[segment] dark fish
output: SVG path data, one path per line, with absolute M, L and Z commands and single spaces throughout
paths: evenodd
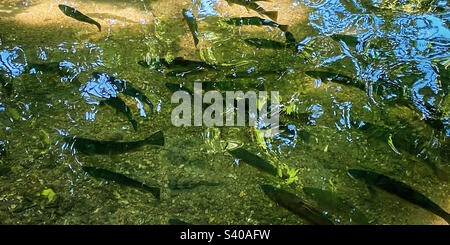
M 258 48 L 262 48 L 279 49 L 284 49 L 291 48 L 291 45 L 284 43 L 268 39 L 260 38 L 251 38 L 249 39 L 243 39 L 245 40 L 243 41 L 249 45 L 254 46 Z
M 187 23 L 190 30 L 192 34 L 194 41 L 195 46 L 197 46 L 199 41 L 198 38 L 198 29 L 196 20 L 194 15 L 191 11 L 184 9 L 183 8 L 182 13 L 184 18 Z
M 380 142 L 384 143 L 388 142 L 392 130 L 386 127 L 378 125 L 368 122 L 363 122 L 363 125 L 355 123 L 357 122 L 352 122 L 352 126 L 356 127 L 367 135 L 368 141 L 369 143 L 373 144 L 376 142 Z
M 205 62 L 201 61 L 187 60 L 181 57 L 176 57 L 176 58 L 171 61 L 171 62 L 166 64 L 167 67 L 170 68 L 174 68 L 181 67 L 193 69 L 210 68 L 211 68 L 215 69 L 216 67 Z
M 243 6 L 248 9 L 251 9 L 257 12 L 262 15 L 264 15 L 270 18 L 271 19 L 276 21 L 278 16 L 278 12 L 276 11 L 267 11 L 257 4 L 256 1 L 244 0 L 226 0 L 230 5 L 231 7 L 233 4 L 237 4 Z
M 123 89 L 122 93 L 126 95 L 131 96 L 145 103 L 149 106 L 150 110 L 150 113 L 152 113 L 154 108 L 153 104 L 147 96 L 141 91 L 135 88 L 129 83 L 125 83 L 124 89 Z
M 127 152 L 135 149 L 145 145 L 151 145 L 164 146 L 164 137 L 162 131 L 158 131 L 152 135 L 147 138 L 143 140 L 131 142 L 123 142 L 105 141 L 101 141 L 75 137 L 67 137 L 66 140 L 71 146 L 78 151 L 88 155 L 93 154 L 119 154 Z
M 61 76 L 64 76 L 68 74 L 68 73 L 62 70 L 60 66 L 60 62 L 50 62 L 48 63 L 31 63 L 30 62 L 28 71 L 31 71 L 32 69 L 46 73 L 52 72 L 50 73 L 56 73 Z
M 271 164 L 267 161 L 252 153 L 246 150 L 241 148 L 237 148 L 228 152 L 234 157 L 242 160 L 248 164 L 262 171 L 277 177 L 277 169 Z
M 354 14 L 363 14 L 364 12 L 362 9 L 362 8 L 359 3 L 352 0 L 340 0 L 340 2 L 342 5 L 349 13 Z M 366 0 L 362 0 L 364 1 Z
M 270 185 L 261 185 L 261 188 L 268 197 L 279 205 L 285 208 L 299 217 L 314 225 L 334 225 L 331 221 L 321 213 L 311 206 L 303 201 L 294 194 L 284 190 L 275 187 Z
M 384 175 L 370 171 L 354 169 L 349 169 L 348 174 L 353 178 L 362 180 L 370 186 L 374 186 L 384 190 L 412 203 L 421 207 L 443 218 L 446 222 L 450 224 L 450 214 L 445 211 L 440 207 L 428 198 L 411 187 L 401 182 Z
M 299 112 L 299 111 L 294 109 L 294 111 L 293 111 L 288 114 L 287 112 L 282 114 L 283 116 L 287 117 L 288 120 L 297 123 L 306 124 L 310 123 L 310 121 L 311 113 L 307 112 Z
M 357 46 L 359 42 L 357 37 L 355 36 L 339 34 L 334 34 L 330 37 L 334 40 L 337 41 L 343 41 L 345 43 L 350 47 L 355 47 Z
M 169 189 L 174 190 L 189 190 L 202 186 L 211 187 L 218 186 L 221 184 L 216 182 L 203 181 L 185 180 L 169 179 L 168 185 Z
M 158 187 L 154 187 L 146 185 L 138 181 L 132 179 L 122 174 L 114 172 L 104 169 L 96 167 L 91 167 L 83 166 L 82 169 L 90 175 L 96 178 L 101 178 L 109 181 L 113 181 L 121 185 L 123 185 L 133 187 L 149 192 L 155 197 L 160 200 L 160 188 Z
M 235 72 L 231 74 L 226 75 L 226 78 L 256 78 L 268 75 L 276 75 L 281 76 L 287 71 L 285 70 L 269 70 L 255 71 L 253 70 L 251 71 Z
M 174 218 L 172 218 L 168 220 L 168 224 L 171 225 L 193 225 L 193 224 L 185 222 L 181 220 Z
M 325 211 L 330 211 L 344 218 L 348 222 L 354 224 L 367 225 L 368 221 L 366 217 L 358 210 L 354 207 L 348 204 L 336 194 L 332 192 L 310 187 L 305 187 L 301 190 L 308 196 L 314 199 L 320 207 L 320 209 L 327 210 Z
M 311 77 L 318 79 L 320 79 L 324 82 L 333 82 L 345 85 L 350 85 L 358 88 L 364 91 L 365 91 L 365 85 L 362 83 L 350 77 L 343 75 L 335 73 L 323 71 L 307 71 L 304 73 Z
M 226 23 L 231 24 L 237 26 L 248 25 L 263 26 L 261 25 L 275 27 L 280 29 L 281 31 L 285 32 L 289 29 L 287 25 L 281 25 L 269 20 L 260 18 L 261 17 L 241 17 L 239 18 L 230 18 L 223 21 Z
M 171 77 L 184 77 L 190 75 L 196 75 L 201 74 L 207 71 L 208 70 L 199 69 L 197 70 L 173 70 L 169 72 L 168 72 L 164 75 Z
M 296 47 L 297 43 L 297 42 L 294 36 L 291 32 L 285 32 L 285 34 L 286 42 L 288 46 L 292 46 Z
M 205 91 L 217 90 L 222 91 L 245 91 L 252 91 L 257 90 L 255 91 L 260 91 L 264 90 L 264 87 L 262 83 L 258 82 L 245 82 L 223 81 L 218 81 L 214 82 L 208 81 L 203 81 L 201 82 L 202 86 L 202 89 Z
M 93 72 L 92 75 L 95 79 L 91 81 L 99 84 L 95 87 L 102 86 L 108 83 L 112 85 L 114 85 L 115 91 L 108 91 L 109 94 L 115 94 L 116 92 L 121 93 L 125 95 L 131 96 L 145 103 L 149 106 L 150 110 L 150 112 L 152 112 L 154 107 L 151 101 L 146 96 L 143 92 L 136 88 L 130 83 L 123 79 L 118 79 L 105 73 L 101 72 Z M 103 88 L 99 88 L 100 91 Z
M 118 97 L 112 97 L 108 99 L 103 101 L 102 100 L 100 104 L 106 104 L 116 109 L 116 111 L 125 115 L 132 125 L 134 130 L 137 131 L 137 122 L 134 118 L 130 108 L 127 105 L 123 100 Z
M 84 22 L 91 24 L 96 25 L 99 31 L 101 31 L 101 25 L 97 22 L 89 17 L 83 14 L 77 10 L 71 7 L 64 5 L 60 4 L 58 6 L 62 12 L 66 15 L 79 21 Z
M 138 64 L 146 68 L 153 67 L 161 67 L 163 66 L 169 69 L 178 69 L 191 70 L 195 69 L 200 70 L 204 69 L 209 68 L 215 69 L 216 67 L 205 62 L 201 61 L 187 60 L 182 57 L 177 57 L 170 61 L 170 62 L 163 58 L 158 58 L 150 60 L 151 65 L 147 63 L 149 62 L 143 61 L 139 61 Z

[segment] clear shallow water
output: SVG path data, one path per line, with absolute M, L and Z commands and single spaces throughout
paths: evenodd
M 364 214 L 371 224 L 446 224 L 443 220 L 425 210 L 382 192 L 373 195 L 363 182 L 350 178 L 346 170 L 353 168 L 373 170 L 404 182 L 430 198 L 445 210 L 449 210 L 449 190 L 446 176 L 449 172 L 450 101 L 447 96 L 449 85 L 449 13 L 446 1 L 417 2 L 325 1 L 295 1 L 259 2 L 264 8 L 278 11 L 278 23 L 287 26 L 299 45 L 294 48 L 260 48 L 249 45 L 244 39 L 261 38 L 284 42 L 287 35 L 276 28 L 226 25 L 221 20 L 225 17 L 258 16 L 256 12 L 221 1 L 1 1 L 0 6 L 0 77 L 5 85 L 0 90 L 0 219 L 2 224 L 166 224 L 171 217 L 195 224 L 304 224 L 303 220 L 272 202 L 260 189 L 260 184 L 280 185 L 318 209 L 327 212 L 333 223 L 350 224 L 344 217 L 352 210 L 346 206 L 338 207 L 338 211 L 321 207 L 316 199 L 304 194 L 301 188 L 310 187 L 331 191 Z M 171 110 L 177 105 L 170 103 L 172 93 L 164 83 L 183 84 L 190 89 L 194 81 L 234 84 L 213 87 L 218 90 L 255 89 L 280 92 L 283 111 L 279 121 L 289 129 L 277 137 L 262 139 L 258 129 L 251 127 L 173 127 L 170 121 Z M 154 105 L 153 110 L 129 96 L 118 95 L 129 107 L 138 124 L 136 132 L 126 116 L 94 96 L 87 98 L 83 92 L 89 82 L 97 82 L 92 72 L 102 72 L 126 81 L 144 93 Z M 100 140 L 131 141 L 143 139 L 160 130 L 164 132 L 165 146 L 145 146 L 136 151 L 122 154 L 88 155 L 72 151 L 63 139 L 66 135 Z M 158 57 L 169 59 L 176 57 L 205 62 L 217 66 L 202 72 L 171 77 L 168 70 L 140 66 L 137 62 L 154 60 Z M 141 182 L 161 186 L 161 200 L 157 201 L 150 193 L 93 177 L 84 172 L 81 166 L 95 166 L 123 174 Z M 230 145 L 237 145 L 269 161 L 279 169 L 297 171 L 290 180 L 270 176 L 231 156 L 225 148 Z M 97 27 L 65 16 L 58 8 L 58 3 L 72 6 L 102 24 L 102 31 L 98 32 Z M 336 73 L 356 81 L 352 86 L 317 78 L 305 72 L 318 70 Z M 190 31 L 181 13 L 183 8 L 191 10 L 198 19 L 199 43 L 195 48 Z M 189 187 L 203 181 L 218 184 Z M 363 125 L 376 125 L 365 131 Z

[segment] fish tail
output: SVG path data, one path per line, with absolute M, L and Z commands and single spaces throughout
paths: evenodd
M 130 121 L 132 125 L 134 130 L 137 131 L 138 124 L 136 120 L 134 119 L 130 119 Z
M 443 217 L 448 224 L 450 225 L 450 214 L 447 213 L 445 216 L 445 218 Z
M 196 48 L 197 46 L 199 41 L 198 38 L 197 39 L 194 35 L 194 42 Z
M 278 11 L 264 11 L 266 12 L 262 13 L 271 19 L 275 21 L 277 20 L 278 16 Z
M 163 146 L 164 144 L 164 139 L 163 132 L 161 131 L 159 131 L 157 132 L 145 139 L 145 141 L 147 144 Z
M 279 25 L 279 29 L 284 32 L 288 32 L 287 31 L 289 27 L 288 25 Z
M 99 32 L 101 32 L 101 26 L 97 21 L 95 24 L 97 27 Z
M 151 193 L 155 198 L 160 199 L 160 192 L 161 194 L 160 188 L 156 187 L 146 186 L 148 185 L 143 185 L 143 188 Z

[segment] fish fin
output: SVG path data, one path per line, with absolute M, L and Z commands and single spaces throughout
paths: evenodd
M 160 199 L 160 195 L 161 191 L 160 188 L 156 187 L 149 186 L 145 185 L 143 185 L 144 189 L 145 189 L 151 193 L 155 198 L 159 200 Z
M 278 11 L 267 11 L 263 13 L 265 14 L 263 15 L 265 15 L 271 19 L 275 21 L 277 20 L 278 16 Z
M 446 213 L 445 214 L 440 216 L 442 218 L 450 225 L 450 214 Z
M 136 120 L 134 119 L 130 119 L 130 121 L 132 125 L 134 130 L 137 131 L 138 130 L 137 127 L 138 129 L 138 124 Z
M 234 3 L 227 2 L 229 3 L 228 4 L 230 7 L 234 6 Z
M 101 32 L 101 25 L 99 23 L 95 23 L 95 24 L 97 27 L 99 32 Z
M 286 32 L 288 31 L 289 26 L 287 25 L 280 25 L 279 28 L 281 31 Z
M 197 47 L 199 40 L 196 38 L 194 38 L 194 43 L 196 48 Z
M 150 136 L 146 139 L 145 138 L 146 143 L 154 145 L 158 145 L 163 146 L 164 144 L 164 136 L 162 131 L 159 131 Z

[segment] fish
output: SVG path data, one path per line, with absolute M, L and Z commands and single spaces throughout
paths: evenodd
M 109 85 L 113 85 L 115 86 L 107 86 L 115 91 L 108 91 L 108 94 L 114 98 L 116 93 L 121 93 L 133 97 L 139 101 L 146 103 L 149 107 L 152 114 L 154 106 L 150 100 L 143 92 L 136 88 L 129 82 L 123 79 L 118 79 L 105 73 L 101 72 L 93 72 L 92 75 L 94 78 L 91 83 L 94 84 L 94 88 L 98 87 L 98 90 L 103 91 L 102 86 Z M 96 95 L 98 96 L 98 92 Z
M 308 112 L 301 112 L 295 109 L 294 110 L 289 113 L 289 114 L 285 111 L 280 115 L 282 115 L 288 119 L 290 121 L 297 123 L 306 124 L 310 123 L 310 118 L 312 113 Z
M 235 72 L 231 74 L 226 75 L 226 78 L 232 79 L 235 78 L 256 78 L 268 75 L 276 75 L 281 76 L 287 71 L 285 70 L 263 70 L 259 71 L 257 70 L 253 70 L 251 71 Z
M 262 171 L 274 176 L 277 176 L 277 169 L 271 164 L 267 161 L 252 153 L 246 150 L 241 148 L 238 148 L 227 152 L 229 152 L 234 158 L 240 159 L 250 165 Z
M 187 68 L 185 67 L 192 69 L 211 68 L 213 69 L 217 68 L 215 66 L 202 61 L 188 60 L 187 60 L 182 57 L 175 57 L 171 62 L 166 64 L 167 67 L 170 68 L 182 67 Z
M 123 88 L 122 93 L 126 95 L 131 96 L 145 103 L 149 106 L 150 112 L 151 113 L 153 112 L 154 106 L 153 104 L 147 96 L 141 91 L 132 86 L 130 83 L 125 83 L 124 90 Z
M 66 5 L 60 4 L 58 6 L 59 8 L 65 15 L 75 19 L 79 21 L 95 25 L 98 29 L 100 33 L 101 30 L 101 26 L 98 22 L 87 16 L 83 14 L 77 10 L 73 8 Z
M 32 69 L 40 71 L 46 73 L 50 72 L 55 73 L 56 73 L 61 76 L 64 76 L 68 74 L 68 72 L 63 71 L 60 66 L 60 62 L 50 62 L 48 63 L 31 63 L 30 62 L 28 71 L 31 72 Z
M 123 100 L 118 97 L 112 97 L 108 99 L 100 102 L 100 105 L 106 104 L 116 109 L 116 111 L 121 113 L 125 115 L 132 125 L 134 130 L 137 131 L 138 124 L 135 118 L 134 118 L 130 108 L 128 106 Z
M 183 8 L 182 12 L 184 19 L 187 23 L 190 30 L 192 34 L 195 46 L 197 47 L 199 41 L 198 36 L 198 29 L 196 20 L 194 15 L 191 11 L 184 9 Z
M 247 9 L 251 9 L 257 12 L 262 15 L 264 15 L 275 21 L 277 20 L 278 16 L 278 12 L 276 11 L 267 11 L 257 4 L 256 1 L 244 0 L 226 0 L 229 5 L 232 6 L 233 4 L 237 4 L 243 6 Z
M 217 182 L 202 181 L 204 180 L 199 181 L 189 180 L 184 180 L 170 178 L 168 184 L 168 188 L 172 190 L 189 190 L 202 186 L 211 187 L 218 186 L 221 184 Z
M 202 89 L 206 91 L 216 90 L 223 91 L 254 91 L 252 90 L 260 91 L 264 90 L 264 85 L 258 81 L 256 82 L 245 82 L 221 81 L 215 81 L 217 82 L 209 81 L 203 81 L 201 82 L 202 86 Z
M 354 207 L 348 204 L 336 194 L 332 192 L 316 188 L 310 187 L 303 187 L 302 189 L 305 194 L 306 195 L 314 199 L 320 207 L 322 209 L 328 211 L 328 210 L 344 218 L 348 222 L 354 224 L 365 225 L 369 224 L 367 218 L 358 210 Z
M 241 17 L 239 18 L 229 18 L 224 20 L 225 23 L 237 26 L 247 25 L 262 26 L 269 26 L 278 28 L 282 31 L 285 32 L 287 31 L 289 26 L 287 25 L 281 25 L 273 21 L 265 19 L 263 19 L 259 17 Z
M 203 73 L 207 71 L 202 69 L 200 70 L 174 70 L 166 73 L 165 75 L 169 77 L 184 77 L 190 75 L 202 74 Z
M 297 48 L 297 42 L 293 34 L 292 33 L 287 31 L 286 33 L 285 31 L 285 36 L 286 42 L 288 45 L 289 46 L 295 46 L 293 47 Z
M 350 47 L 356 47 L 359 43 L 358 38 L 355 36 L 340 34 L 334 34 L 330 36 L 332 37 L 331 38 L 336 41 L 342 41 Z
M 265 48 L 276 49 L 276 50 L 280 49 L 284 49 L 291 48 L 291 45 L 284 43 L 276 41 L 270 39 L 258 38 L 248 38 L 250 39 L 245 39 L 243 40 L 246 44 L 257 47 L 258 48 Z
M 159 67 L 163 66 L 169 69 L 179 69 L 190 70 L 195 69 L 200 70 L 204 69 L 209 68 L 215 69 L 216 67 L 207 63 L 202 61 L 188 60 L 187 60 L 182 57 L 177 57 L 170 61 L 169 61 L 163 58 L 159 58 L 151 60 L 151 62 L 155 67 Z M 145 61 L 139 61 L 138 64 L 146 68 L 152 67 Z
M 98 167 L 93 167 L 83 166 L 82 169 L 90 175 L 95 178 L 99 178 L 104 179 L 109 181 L 113 181 L 121 185 L 123 185 L 137 188 L 144 191 L 149 192 L 155 197 L 155 198 L 160 199 L 160 188 L 146 185 L 140 182 L 130 178 L 122 174 L 110 171 L 110 170 L 103 169 Z
M 415 190 L 411 187 L 404 183 L 391 178 L 382 174 L 370 171 L 357 169 L 351 169 L 347 171 L 349 176 L 355 179 L 363 180 L 367 185 L 377 187 L 381 189 L 397 196 L 405 200 L 433 213 L 442 218 L 450 225 L 450 214 L 448 213 L 431 200 L 419 192 Z
M 88 155 L 95 154 L 105 155 L 106 154 L 121 154 L 138 148 L 142 146 L 147 145 L 164 146 L 164 137 L 162 131 L 158 131 L 150 136 L 143 140 L 128 142 L 102 141 L 75 137 L 65 137 L 65 141 L 71 145 L 71 147 L 80 152 Z
M 264 184 L 260 186 L 265 195 L 267 195 L 270 199 L 288 210 L 311 224 L 316 225 L 333 225 L 333 223 L 325 216 L 310 205 L 302 200 L 294 194 L 285 190 L 269 185 Z
M 331 72 L 324 71 L 320 71 L 316 70 L 317 71 L 305 71 L 305 75 L 306 74 L 311 77 L 318 79 L 320 79 L 324 82 L 333 82 L 345 85 L 350 85 L 365 91 L 365 85 L 362 83 L 350 77 L 343 75 Z
M 193 225 L 192 223 L 188 223 L 176 218 L 172 218 L 168 220 L 168 224 L 171 225 Z

